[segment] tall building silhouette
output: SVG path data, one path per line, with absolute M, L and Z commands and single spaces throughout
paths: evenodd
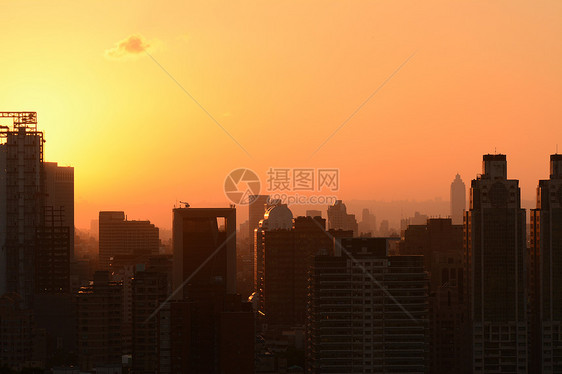
M 236 208 L 174 208 L 173 213 L 173 251 L 174 256 L 173 279 L 173 289 L 179 288 L 187 279 L 188 283 L 179 294 L 189 298 L 189 285 L 198 285 L 202 287 L 212 286 L 220 289 L 222 293 L 236 294 Z M 219 219 L 224 220 L 224 228 L 220 229 Z
M 254 362 L 254 315 L 250 303 L 242 302 L 240 296 L 236 294 L 236 208 L 177 208 L 173 210 L 173 246 L 174 254 L 173 277 L 174 301 L 169 304 L 170 358 L 170 369 L 172 373 L 246 373 L 253 372 Z M 238 357 L 236 365 L 232 364 L 231 357 Z
M 255 236 L 254 231 L 259 227 L 259 223 L 264 217 L 266 210 L 271 206 L 269 203 L 269 195 L 250 195 L 249 197 L 248 214 L 249 212 L 248 225 L 249 244 L 250 248 L 249 252 L 252 260 L 252 270 L 255 266 L 254 259 L 255 259 L 255 255 L 254 251 L 255 247 Z
M 267 231 L 283 232 L 287 232 L 292 229 L 293 221 L 293 214 L 286 204 L 281 204 L 268 208 L 258 227 L 255 231 L 254 236 L 255 249 L 253 251 L 255 255 L 254 260 L 254 285 L 258 298 L 259 309 L 263 312 L 265 309 L 264 289 L 265 275 L 265 236 Z M 283 234 L 276 234 L 277 235 L 283 237 Z
M 159 326 L 160 318 L 149 318 L 155 310 L 168 296 L 170 292 L 168 285 L 168 278 L 166 273 L 158 271 L 152 267 L 143 271 L 141 265 L 135 272 L 132 284 L 132 367 L 133 373 L 155 373 L 160 372 L 160 367 L 164 366 L 161 358 L 160 351 L 164 351 L 164 347 L 160 344 L 159 333 Z
M 315 256 L 310 273 L 306 328 L 306 373 L 426 373 L 428 365 L 428 278 L 423 266 L 423 256 L 388 256 L 389 243 L 387 238 L 335 238 L 337 243 L 332 254 L 325 252 Z
M 81 370 L 91 370 L 104 365 L 117 365 L 121 364 L 123 315 L 123 287 L 121 282 L 111 281 L 109 271 L 97 271 L 89 285 L 81 287 L 76 297 L 78 327 L 77 331 L 78 349 L 78 360 Z
M 60 166 L 55 162 L 43 162 L 45 181 L 45 207 L 52 207 L 53 210 L 60 211 L 62 227 L 69 227 L 70 251 L 70 259 L 74 258 L 74 233 L 75 229 L 74 222 L 74 168 L 67 166 Z
M 451 217 L 454 225 L 458 225 L 463 224 L 463 215 L 466 208 L 466 187 L 459 174 L 456 174 L 455 178 L 451 184 L 450 193 Z
M 470 346 L 467 351 L 471 353 L 469 365 L 474 373 L 495 372 L 526 373 L 528 368 L 526 290 L 526 232 L 525 211 L 521 208 L 520 190 L 518 180 L 507 179 L 507 163 L 505 155 L 483 155 L 483 173 L 471 182 L 470 209 L 466 212 L 465 227 L 465 254 L 469 308 L 469 326 Z
M 100 268 L 104 270 L 117 269 L 125 265 L 133 265 L 147 262 L 150 256 L 159 254 L 159 229 L 148 221 L 127 220 L 124 212 L 120 211 L 101 211 L 99 214 L 99 262 Z
M 37 114 L 33 112 L 1 112 L 0 117 L 13 118 L 13 126 L 0 126 L 0 133 L 0 294 L 7 292 L 16 292 L 23 298 L 23 303 L 29 305 L 35 290 L 35 269 L 36 235 L 43 222 L 44 186 L 44 177 L 42 171 L 44 134 L 37 130 Z
M 529 287 L 532 301 L 531 306 L 532 345 L 533 349 L 530 369 L 534 372 L 549 373 L 555 373 L 562 372 L 562 225 L 562 155 L 555 154 L 550 156 L 550 178 L 546 180 L 540 180 L 537 189 L 537 202 L 536 209 L 531 209 L 531 230 L 529 270 L 531 274 Z

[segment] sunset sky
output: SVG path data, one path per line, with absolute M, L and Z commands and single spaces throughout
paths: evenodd
M 265 180 L 268 167 L 340 168 L 340 199 L 405 200 L 449 199 L 449 185 L 458 171 L 467 185 L 481 170 L 482 153 L 507 153 L 509 177 L 520 179 L 524 199 L 533 200 L 538 179 L 548 177 L 548 157 L 562 141 L 562 1 L 548 1 L 253 1 L 150 2 L 113 1 L 3 1 L 0 16 L 0 111 L 38 111 L 39 128 L 45 132 L 46 160 L 75 167 L 76 227 L 86 228 L 101 210 L 124 210 L 130 219 L 149 219 L 161 227 L 171 226 L 171 210 L 176 200 L 186 200 L 193 206 L 225 206 L 229 203 L 223 192 L 224 179 L 231 170 L 242 167 L 253 169 Z M 176 83 L 174 79 L 242 146 L 238 146 Z M 317 151 L 313 152 L 380 87 L 373 97 Z

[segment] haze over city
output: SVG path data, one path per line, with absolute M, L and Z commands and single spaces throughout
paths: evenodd
M 474 2 L 470 1 L 336 2 L 308 1 L 295 3 L 205 2 L 76 2 L 9 2 L 3 3 L 0 26 L 3 57 L 0 61 L 3 86 L 0 101 L 7 110 L 37 111 L 48 144 L 45 158 L 76 167 L 76 227 L 87 229 L 99 210 L 123 209 L 133 219 L 149 219 L 163 229 L 171 226 L 170 208 L 180 199 L 196 206 L 224 206 L 228 201 L 222 192 L 225 175 L 241 166 L 255 170 L 263 180 L 269 167 L 327 167 L 340 169 L 341 181 L 338 197 L 347 200 L 403 201 L 448 200 L 448 185 L 457 172 L 468 182 L 479 173 L 482 153 L 507 153 L 510 177 L 520 179 L 523 200 L 534 201 L 537 180 L 548 176 L 547 156 L 555 151 L 562 132 L 562 86 L 561 3 L 557 1 L 530 2 L 526 1 Z M 167 72 L 198 101 L 231 136 L 227 135 L 170 77 Z M 316 152 L 317 148 L 379 88 L 378 92 Z

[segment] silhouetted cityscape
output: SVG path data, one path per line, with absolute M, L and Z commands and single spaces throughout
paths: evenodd
M 401 220 L 399 228 L 391 228 L 388 220 L 363 207 L 360 222 L 341 199 L 306 211 L 306 216 L 294 216 L 291 205 L 267 195 L 254 195 L 249 188 L 247 204 L 224 207 L 194 207 L 183 201 L 171 208 L 172 239 L 163 241 L 158 228 L 148 220 L 130 220 L 124 211 L 100 211 L 89 234 L 74 228 L 74 168 L 44 161 L 44 137 L 34 112 L 0 112 L 13 123 L 0 128 L 0 372 L 75 373 L 554 373 L 562 373 L 562 154 L 550 155 L 550 178 L 538 181 L 536 208 L 528 212 L 522 208 L 519 180 L 508 178 L 506 154 L 483 154 L 482 171 L 471 182 L 467 207 L 465 185 L 458 173 L 451 181 L 450 217 L 431 217 L 420 212 Z M 237 224 L 237 210 L 247 210 L 248 221 Z M 248 176 L 243 170 L 232 177 L 241 181 Z

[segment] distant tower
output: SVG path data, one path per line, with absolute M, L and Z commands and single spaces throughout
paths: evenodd
M 328 219 L 328 229 L 339 230 L 353 230 L 354 235 L 358 235 L 358 224 L 354 214 L 348 214 L 347 211 L 346 206 L 341 200 L 337 200 L 333 205 L 328 207 L 327 213 Z
M 451 213 L 452 223 L 456 225 L 463 223 L 463 215 L 466 208 L 466 187 L 459 174 L 457 174 L 454 180 L 451 184 L 450 195 Z

